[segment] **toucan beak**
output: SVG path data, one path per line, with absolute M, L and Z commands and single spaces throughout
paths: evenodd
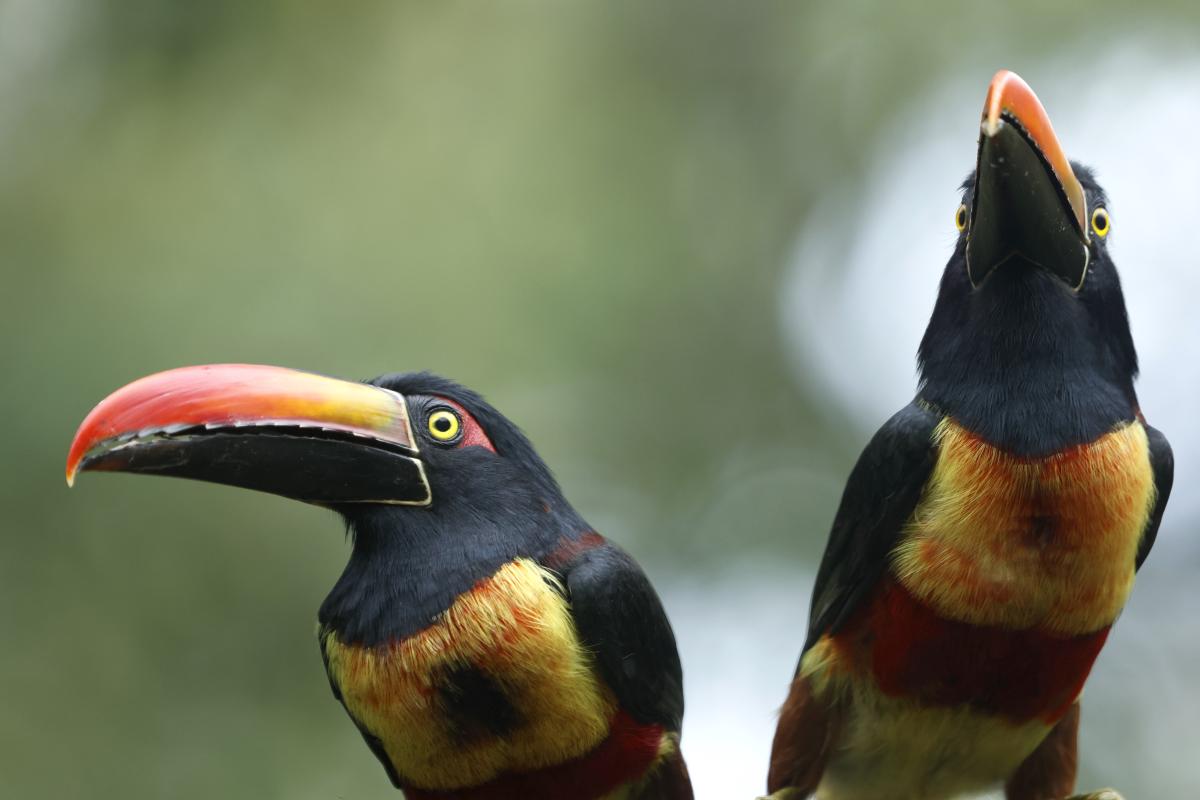
M 1031 88 L 1015 73 L 1001 69 L 990 84 L 982 116 L 976 176 L 967 243 L 967 269 L 972 284 L 978 287 L 993 270 L 1017 256 L 1062 278 L 1072 289 L 1079 289 L 1086 275 L 1089 257 L 1085 194 L 1052 128 L 1048 115 Z
M 432 496 L 412 430 L 405 398 L 387 389 L 279 367 L 233 364 L 186 367 L 148 376 L 115 391 L 92 410 L 79 427 L 68 454 L 66 476 L 69 486 L 81 471 L 119 471 L 190 478 L 259 490 L 320 505 L 367 503 L 429 505 Z

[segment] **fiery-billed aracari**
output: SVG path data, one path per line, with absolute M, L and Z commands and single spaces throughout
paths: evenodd
M 1003 784 L 1009 800 L 1053 800 L 1071 794 L 1075 780 L 1079 698 L 1086 678 L 1156 536 L 1172 483 L 1173 459 L 1165 437 L 1145 422 L 1134 389 L 1137 361 L 1118 277 L 1105 245 L 1110 225 L 1105 196 L 1088 169 L 1068 161 L 1035 94 L 1016 74 L 1001 70 L 990 84 L 983 114 L 976 170 L 965 183 L 954 221 L 960 233 L 919 350 L 920 380 L 916 398 L 875 433 L 848 479 L 813 591 L 807 638 L 775 735 L 767 786 L 774 797 L 832 800 L 941 800 Z
M 365 385 L 271 366 L 217 365 L 178 369 L 140 379 L 107 397 L 83 421 L 67 457 L 68 483 L 82 470 L 110 470 L 193 478 L 270 492 L 334 509 L 345 519 L 353 541 L 349 564 L 318 612 L 320 647 L 332 689 L 397 788 L 412 800 L 515 800 L 519 798 L 633 798 L 681 800 L 693 796 L 678 741 L 683 709 L 681 670 L 672 630 L 654 589 L 632 558 L 591 529 L 564 498 L 553 476 L 521 432 L 477 394 L 430 373 L 386 375 Z

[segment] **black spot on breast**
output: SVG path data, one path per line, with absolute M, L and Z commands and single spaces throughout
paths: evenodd
M 1057 520 L 1055 516 L 1050 514 L 1035 514 L 1029 518 L 1029 536 L 1036 545 L 1043 546 L 1049 544 L 1054 537 L 1057 526 Z
M 1026 524 L 1026 532 L 1027 540 L 1035 547 L 1042 548 L 1051 544 L 1056 537 L 1059 525 L 1059 517 L 1056 511 L 1054 497 L 1042 487 L 1034 487 L 1029 500 L 1029 511 Z
M 457 740 L 465 744 L 488 738 L 499 738 L 507 735 L 520 726 L 523 717 L 504 691 L 492 677 L 475 666 L 470 664 L 444 668 L 434 680 L 440 704 L 448 726 Z

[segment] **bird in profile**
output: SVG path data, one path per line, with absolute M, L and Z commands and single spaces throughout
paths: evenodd
M 1137 360 L 1119 279 L 1107 246 L 1111 223 L 1107 198 L 1090 170 L 1067 159 L 1041 103 L 1020 76 L 1001 70 L 990 83 L 983 112 L 976 169 L 966 182 L 955 214 L 958 241 L 942 276 L 934 310 L 919 349 L 920 383 L 914 400 L 884 424 L 867 445 L 848 479 L 816 580 L 802 655 L 780 715 L 770 760 L 768 791 L 779 800 L 942 800 L 1002 787 L 1007 800 L 1059 800 L 1074 792 L 1081 689 L 1156 537 L 1174 476 L 1171 450 L 1163 434 L 1146 423 L 1134 389 Z
M 679 743 L 683 706 L 681 668 L 672 629 L 651 583 L 630 556 L 590 528 L 564 497 L 552 474 L 517 427 L 473 391 L 429 373 L 387 375 L 365 384 L 269 366 L 215 365 L 174 369 L 138 380 L 105 398 L 83 421 L 69 451 L 67 483 L 83 470 L 103 470 L 186 477 L 264 491 L 331 508 L 344 518 L 353 543 L 348 565 L 319 610 L 319 643 L 332 690 L 392 781 L 411 800 L 686 800 L 693 795 Z

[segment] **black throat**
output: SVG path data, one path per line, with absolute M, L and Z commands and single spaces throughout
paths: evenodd
M 370 646 L 404 639 L 430 626 L 461 595 L 496 573 L 501 566 L 521 556 L 540 562 L 566 538 L 577 537 L 586 531 L 586 525 L 558 493 L 549 495 L 526 482 L 496 481 L 489 488 L 476 484 L 469 494 L 458 495 L 445 485 L 431 507 L 374 506 L 343 510 L 354 543 L 347 567 L 319 610 L 319 625 L 336 633 L 342 643 Z
M 974 291 L 952 263 L 943 279 L 941 291 L 920 349 L 921 382 L 918 397 L 992 444 L 1017 456 L 1041 457 L 1094 440 L 1137 415 L 1132 366 L 1109 344 L 1114 338 L 1109 325 L 1124 325 L 1124 340 L 1129 338 L 1123 303 L 1113 321 L 1105 318 L 1105 310 L 1090 299 L 1072 292 L 1060 279 L 1019 259 L 1001 266 Z

